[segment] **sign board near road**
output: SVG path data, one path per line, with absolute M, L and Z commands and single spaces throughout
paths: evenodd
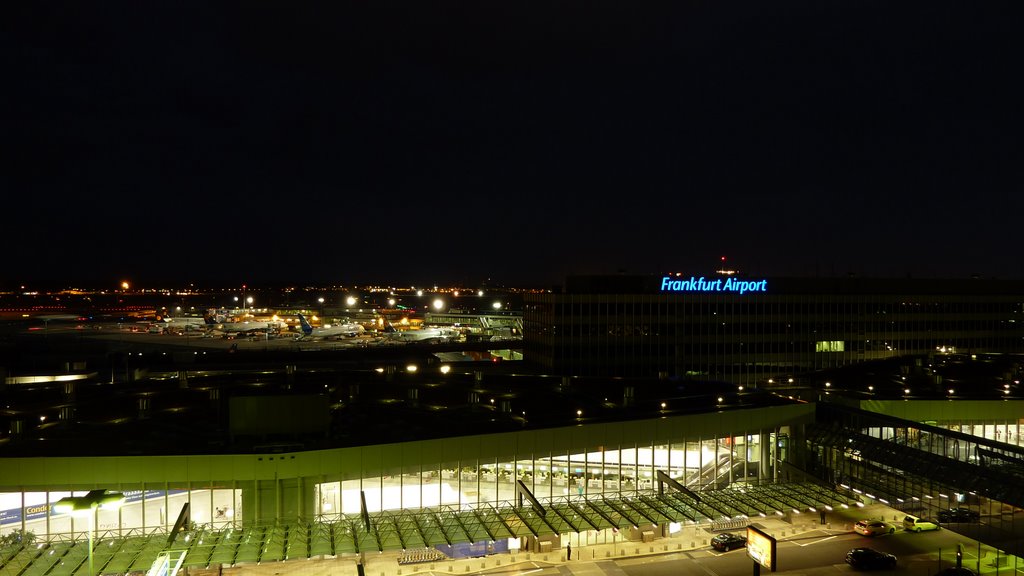
M 777 570 L 777 543 L 775 538 L 751 525 L 747 525 L 747 544 L 746 549 L 749 557 L 757 563 L 773 572 Z

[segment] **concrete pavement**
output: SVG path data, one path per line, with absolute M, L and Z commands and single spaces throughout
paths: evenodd
M 484 557 L 403 563 L 416 552 L 390 551 L 364 554 L 362 560 L 356 554 L 330 558 L 259 564 L 239 565 L 221 571 L 226 576 L 360 576 L 358 565 L 361 560 L 363 565 L 363 576 L 405 576 L 435 574 L 476 574 L 508 570 L 513 565 L 542 567 L 559 565 L 572 566 L 574 572 L 579 572 L 588 563 L 672 553 L 689 550 L 710 550 L 710 540 L 717 532 L 710 531 L 708 525 L 686 526 L 676 533 L 647 543 L 631 541 L 572 546 L 572 559 L 567 559 L 565 547 L 547 552 L 534 552 L 520 551 L 492 554 Z M 779 540 L 815 530 L 825 530 L 837 533 L 852 532 L 853 522 L 868 515 L 878 516 L 878 513 L 862 509 L 849 511 L 849 516 L 832 511 L 823 526 L 818 515 L 810 514 L 788 517 L 752 518 L 750 522 Z M 729 531 L 741 532 L 744 528 L 737 528 Z
M 411 563 L 403 562 L 414 557 L 415 552 L 392 551 L 366 554 L 362 557 L 351 555 L 328 558 L 259 564 L 239 565 L 221 570 L 224 576 L 407 576 L 484 574 L 508 571 L 512 565 L 525 570 L 562 565 L 577 574 L 602 574 L 607 571 L 598 570 L 594 563 L 620 559 L 634 558 L 694 550 L 710 550 L 710 540 L 717 532 L 710 531 L 708 525 L 686 526 L 675 534 L 646 543 L 632 541 L 572 546 L 572 559 L 566 559 L 566 549 L 547 552 L 530 552 L 522 551 L 499 553 L 477 558 L 449 559 Z M 876 503 L 867 507 L 828 511 L 824 525 L 817 514 L 804 514 L 785 517 L 752 518 L 749 522 L 780 541 L 793 538 L 812 531 L 823 531 L 835 534 L 852 533 L 855 521 L 866 518 L 882 519 L 899 527 L 904 513 Z M 983 562 L 981 574 L 1012 574 L 1015 559 L 1010 557 L 1005 567 Z M 363 569 L 361 574 L 358 566 L 361 560 Z M 741 532 L 743 528 L 735 528 L 732 532 Z

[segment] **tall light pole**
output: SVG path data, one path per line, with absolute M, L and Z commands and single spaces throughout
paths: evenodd
M 85 496 L 73 497 L 66 497 L 59 500 L 54 504 L 54 512 L 59 513 L 69 513 L 80 516 L 86 513 L 89 517 L 88 544 L 88 576 L 94 576 L 94 537 L 96 518 L 99 509 L 118 509 L 124 502 L 126 497 L 123 493 L 109 491 L 105 489 L 91 490 Z

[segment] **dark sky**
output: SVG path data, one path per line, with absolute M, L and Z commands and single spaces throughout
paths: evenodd
M 755 275 L 1024 276 L 1021 248 L 1024 104 L 1020 2 L 757 2 L 236 2 L 19 2 L 4 6 L 0 24 L 4 85 L 0 90 L 4 250 L 0 286 L 47 283 L 111 286 L 123 278 L 148 286 L 314 283 L 553 285 L 572 274 L 714 270 L 722 254 L 737 268 Z

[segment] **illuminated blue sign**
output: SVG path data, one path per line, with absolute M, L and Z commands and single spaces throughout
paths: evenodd
M 698 278 L 693 277 L 683 280 L 665 276 L 661 283 L 661 291 L 666 292 L 732 292 L 740 294 L 748 292 L 766 292 L 767 280 L 749 281 L 731 278 L 710 280 L 703 277 Z

